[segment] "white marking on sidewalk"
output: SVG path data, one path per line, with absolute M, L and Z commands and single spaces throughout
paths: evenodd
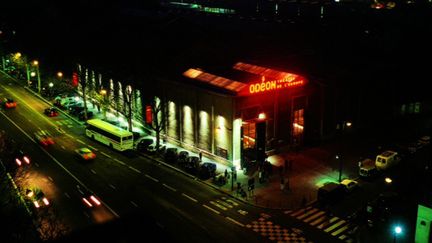
M 61 148 L 65 150 L 66 150 L 65 146 L 61 145 Z
M 117 158 L 113 158 L 113 160 L 125 166 L 126 164 L 118 159 Z
M 226 201 L 231 203 L 235 206 L 238 206 L 239 204 L 230 199 L 227 199 Z
M 236 224 L 242 227 L 244 227 L 244 224 L 241 223 L 229 217 L 227 217 L 225 218 Z
M 324 222 L 318 226 L 316 227 L 319 229 L 324 229 L 322 228 L 328 225 L 339 219 L 338 217 L 334 217 L 329 220 L 325 222 Z
M 175 192 L 178 191 L 176 189 L 163 183 L 163 187 L 164 186 L 169 189 Z
M 49 176 L 48 175 L 48 179 L 53 182 L 53 178 Z
M 104 152 L 101 152 L 101 154 L 105 155 L 107 157 L 111 158 L 111 156 Z
M 97 174 L 95 173 L 97 172 L 92 169 L 89 170 L 94 174 Z
M 155 178 L 154 178 L 147 174 L 145 174 L 145 176 L 152 180 L 156 182 L 159 182 L 159 180 Z
M 310 207 L 300 209 L 298 210 L 294 213 L 290 214 L 291 216 L 295 217 L 299 215 L 308 211 L 311 207 L 309 206 Z
M 39 164 L 35 162 L 35 164 L 38 168 L 39 166 Z
M 204 207 L 212 211 L 217 214 L 220 214 L 220 212 L 204 204 L 203 205 Z
M 78 141 L 80 143 L 85 145 L 85 143 L 81 140 L 80 139 L 76 139 L 76 141 Z
M 130 201 L 132 205 L 138 208 L 138 206 L 134 201 Z
M 115 190 L 116 189 L 114 185 L 110 184 L 109 185 L 110 187 Z
M 63 194 L 68 198 L 70 199 L 71 198 L 69 194 L 66 192 Z
M 141 171 L 131 166 L 128 166 L 130 169 L 138 173 L 141 173 Z
M 341 233 L 347 229 L 348 229 L 349 225 L 350 224 L 348 224 L 344 226 L 332 233 L 330 233 L 334 236 L 335 236 Z
M 247 215 L 248 213 L 248 212 L 244 210 L 240 210 L 240 208 L 237 212 L 243 215 Z
M 317 211 L 319 210 L 316 208 L 312 208 L 314 209 L 309 210 L 304 214 L 297 217 L 296 218 L 301 220 L 302 219 L 312 214 L 313 214 Z
M 185 197 L 186 197 L 191 200 L 195 202 L 197 202 L 199 201 L 194 198 L 187 195 L 183 193 L 181 194 Z

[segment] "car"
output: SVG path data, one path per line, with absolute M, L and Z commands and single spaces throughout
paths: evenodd
M 58 114 L 58 111 L 56 107 L 48 107 L 50 108 L 46 108 L 44 111 L 44 115 L 45 114 L 50 117 L 53 117 L 58 116 L 59 112 Z
M 344 188 L 341 184 L 334 182 L 327 182 L 320 187 L 318 188 L 317 195 L 317 199 L 319 203 L 324 205 L 333 203 L 343 198 L 345 192 Z
M 186 164 L 187 160 L 187 159 L 189 156 L 189 152 L 187 151 L 180 151 L 178 155 L 178 162 L 181 166 L 182 165 Z
M 89 149 L 89 148 L 84 147 L 75 150 L 76 153 L 81 159 L 86 160 L 94 160 L 96 158 L 96 154 Z
M 206 179 L 213 177 L 216 175 L 216 169 L 217 167 L 215 163 L 205 162 L 201 164 L 199 174 L 200 178 L 205 180 Z
M 349 179 L 345 179 L 341 181 L 340 184 L 344 187 L 345 191 L 350 192 L 354 190 L 359 187 L 359 185 L 357 181 Z
M 140 140 L 137 144 L 137 150 L 140 152 L 147 152 L 148 147 L 153 144 L 153 139 L 149 138 L 144 138 Z
M 30 200 L 35 207 L 36 208 L 45 207 L 50 205 L 50 203 L 49 201 L 41 189 L 37 188 L 32 189 L 28 188 L 27 190 L 26 188 L 25 194 L 28 200 Z
M 417 143 L 422 147 L 426 146 L 426 145 L 430 144 L 430 136 L 422 136 L 422 137 L 418 139 Z
M 15 163 L 19 166 L 21 166 L 25 164 L 29 165 L 31 162 L 31 160 L 29 156 L 21 149 L 20 149 L 15 152 Z
M 53 145 L 55 143 L 52 137 L 49 133 L 49 132 L 42 130 L 35 132 L 34 135 L 37 142 L 41 145 L 46 146 Z
M 166 162 L 170 163 L 174 163 L 177 162 L 178 156 L 178 152 L 177 154 L 178 149 L 173 147 L 166 149 L 164 157 Z
M 85 116 L 84 118 L 85 114 L 84 111 L 81 111 L 78 115 L 79 120 L 85 120 Z M 87 119 L 91 119 L 93 116 L 93 112 L 91 111 L 87 111 Z
M 79 186 L 77 186 L 78 191 L 80 194 L 81 200 L 86 207 L 89 208 L 97 207 L 102 205 L 101 201 L 91 192 L 86 189 Z
M 16 101 L 12 100 L 14 99 L 8 98 L 4 98 L 2 103 L 4 107 L 5 108 L 9 109 L 14 108 L 16 108 L 17 104 Z

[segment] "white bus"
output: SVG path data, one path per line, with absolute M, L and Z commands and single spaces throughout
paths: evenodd
M 125 130 L 114 125 L 99 119 L 92 119 L 88 120 L 87 119 L 86 135 L 91 138 L 113 148 L 117 150 L 122 151 L 133 149 L 133 133 L 129 131 Z

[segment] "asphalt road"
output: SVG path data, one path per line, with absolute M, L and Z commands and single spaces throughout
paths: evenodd
M 268 235 L 256 229 L 256 224 L 262 222 L 269 227 L 279 227 L 291 233 L 290 237 L 304 237 L 303 230 L 293 230 L 299 223 L 285 217 L 272 217 L 271 212 L 245 204 L 193 178 L 180 173 L 153 160 L 134 154 L 119 153 L 85 137 L 83 127 L 62 114 L 51 118 L 44 116 L 43 109 L 49 106 L 15 83 L 2 81 L 0 88 L 1 97 L 13 97 L 19 105 L 13 110 L 1 110 L 0 118 L 3 130 L 19 144 L 23 145 L 25 151 L 31 155 L 32 165 L 21 169 L 17 174 L 17 182 L 21 187 L 36 186 L 42 189 L 51 202 L 51 209 L 42 209 L 56 216 L 55 226 L 62 225 L 62 229 L 71 230 L 76 234 L 101 225 L 115 225 L 116 218 L 133 225 L 145 225 L 145 227 L 127 234 L 122 233 L 121 227 L 116 227 L 108 232 L 104 231 L 98 236 L 114 235 L 118 237 L 129 237 L 134 234 L 162 232 L 161 235 L 180 241 L 191 241 L 234 242 L 243 241 L 256 242 L 270 240 Z M 56 143 L 46 148 L 40 146 L 34 141 L 33 133 L 41 129 L 51 133 Z M 87 162 L 79 160 L 74 154 L 74 149 L 85 146 L 94 149 L 98 157 L 93 161 Z M 87 209 L 81 199 L 80 191 L 91 192 L 104 203 L 101 207 Z M 320 242 L 334 242 L 334 239 L 319 231 L 311 232 L 305 239 Z M 41 218 L 46 217 L 45 211 L 39 211 L 36 215 Z M 138 215 L 150 220 L 137 220 Z

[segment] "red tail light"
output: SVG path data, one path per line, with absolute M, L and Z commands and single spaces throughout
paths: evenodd
M 28 164 L 30 164 L 30 158 L 26 156 L 24 156 L 24 161 Z
M 17 157 L 15 160 L 18 166 L 21 166 L 22 164 L 22 163 Z
M 92 195 L 90 198 L 95 204 L 99 206 L 101 204 L 99 200 Z
M 93 206 L 86 198 L 82 198 L 82 199 L 87 206 L 89 207 L 93 207 Z
M 49 202 L 47 198 L 43 198 L 43 200 L 44 204 L 48 206 L 49 204 Z

